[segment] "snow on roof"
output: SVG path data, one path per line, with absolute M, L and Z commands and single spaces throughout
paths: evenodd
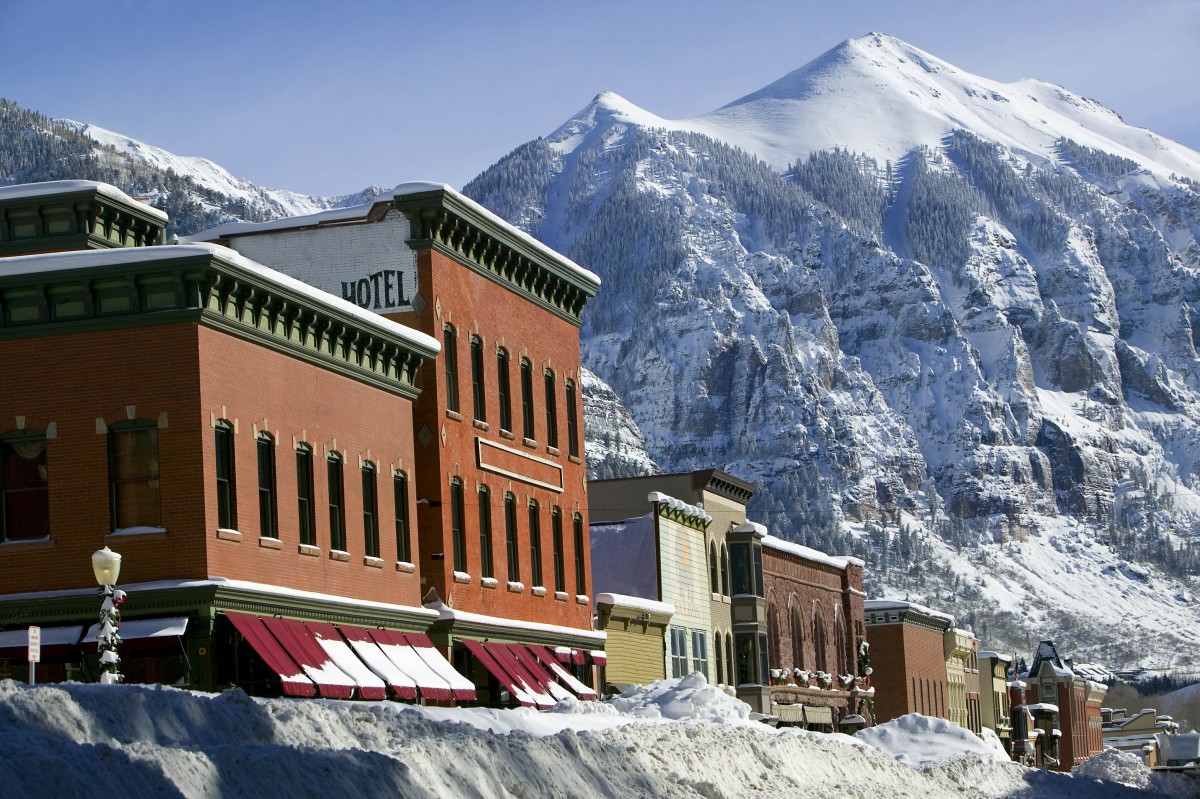
M 850 556 L 832 556 L 814 549 L 770 535 L 765 535 L 762 541 L 763 547 L 768 547 L 816 562 L 825 564 L 844 571 L 848 565 L 865 566 L 864 560 Z
M 685 517 L 702 520 L 705 525 L 711 523 L 713 517 L 706 513 L 703 508 L 692 505 L 658 491 L 652 491 L 647 496 L 647 501 L 666 506 L 670 509 L 682 513 Z
M 442 190 L 479 215 L 508 233 L 551 261 L 566 267 L 580 278 L 597 286 L 601 283 L 599 276 L 588 270 L 509 223 L 483 206 L 444 183 L 425 181 L 413 181 L 399 184 L 389 192 L 382 192 L 375 201 L 370 203 L 295 217 L 289 217 L 260 223 L 232 222 L 186 237 L 189 242 L 209 241 L 227 236 L 314 226 L 365 218 L 375 204 L 388 202 L 391 198 Z
M 1041 712 L 1058 713 L 1059 709 L 1057 704 L 1040 702 L 1024 705 L 1031 712 Z
M 965 638 L 978 640 L 972 630 L 954 627 L 951 631 L 956 635 L 961 636 Z
M 0 187 L 0 201 L 47 196 L 82 191 L 93 190 L 111 199 L 143 209 L 149 214 L 158 218 L 165 223 L 169 220 L 165 212 L 146 203 L 134 199 L 118 188 L 107 183 L 83 180 L 60 180 L 35 183 L 20 184 Z
M 578 638 L 585 638 L 600 642 L 606 641 L 607 636 L 606 632 L 498 617 L 457 610 L 446 605 L 441 599 L 423 605 L 426 609 L 436 612 L 440 620 L 454 620 L 520 630 L 528 630 Z
M 949 614 L 934 610 L 922 605 L 904 600 L 888 599 L 864 600 L 864 610 L 868 611 L 875 610 L 902 610 L 909 609 L 945 620 L 950 624 L 954 625 L 954 617 Z
M 213 256 L 256 274 L 264 279 L 303 296 L 318 304 L 333 308 L 354 318 L 359 323 L 433 354 L 440 352 L 440 342 L 419 331 L 392 321 L 328 292 L 252 260 L 231 249 L 211 243 L 188 244 L 72 251 L 0 258 L 0 277 L 51 273 L 57 271 L 98 268 L 124 264 L 147 263 L 204 256 Z
M 978 653 L 978 657 L 984 659 L 991 659 L 998 660 L 1005 663 L 1012 663 L 1012 657 L 1008 655 L 1004 655 L 993 651 L 983 651 Z
M 747 532 L 752 533 L 761 538 L 768 535 L 768 531 L 766 526 L 759 523 L 747 520 L 733 528 L 732 532 L 744 533 Z
M 595 599 L 597 604 L 615 605 L 645 612 L 666 615 L 674 615 L 675 611 L 674 605 L 645 598 L 623 594 L 604 592 L 597 595 Z

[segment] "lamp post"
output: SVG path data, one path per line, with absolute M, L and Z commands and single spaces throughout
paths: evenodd
M 125 592 L 114 588 L 118 578 L 121 564 L 121 554 L 111 551 L 107 546 L 92 555 L 92 567 L 103 598 L 100 614 L 100 622 L 97 637 L 97 648 L 101 673 L 99 681 L 103 684 L 113 684 L 121 682 L 123 676 L 120 672 L 120 659 L 117 649 L 120 639 L 118 632 L 120 620 L 119 606 L 125 601 Z

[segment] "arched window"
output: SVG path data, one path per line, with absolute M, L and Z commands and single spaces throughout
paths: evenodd
M 158 427 L 153 421 L 135 420 L 111 425 L 108 436 L 110 472 L 110 495 L 113 529 L 126 529 L 146 526 L 159 528 L 161 521 L 158 441 Z M 232 463 L 228 473 L 232 477 Z
M 408 478 L 405 472 L 397 470 L 393 476 L 393 491 L 395 510 L 397 562 L 412 563 L 409 524 L 409 501 Z
M 730 583 L 729 579 L 730 573 L 729 556 L 728 547 L 722 543 L 721 552 L 721 593 L 726 596 L 731 596 L 730 591 Z
M 459 412 L 457 359 L 456 348 L 456 333 L 453 325 L 445 324 L 443 328 L 443 345 L 442 354 L 444 365 L 446 400 L 446 409 L 453 412 Z
M 497 349 L 497 376 L 499 400 L 499 423 L 502 430 L 512 432 L 512 410 L 509 355 L 508 351 L 503 347 Z
M 522 396 L 523 438 L 530 439 L 535 439 L 535 429 L 532 378 L 532 365 L 528 359 L 522 359 L 520 363 L 520 371 Z
M 573 537 L 575 568 L 576 594 L 580 596 L 587 595 L 585 559 L 585 547 L 582 516 L 578 513 L 573 515 Z
M 720 568 L 715 541 L 710 541 L 709 552 L 709 567 L 710 575 L 711 593 L 716 594 L 720 592 L 719 574 Z M 718 663 L 720 662 L 720 658 L 718 658 Z
M 481 558 L 481 578 L 494 578 L 492 533 L 490 503 L 490 493 L 487 487 L 481 486 L 478 491 L 479 511 L 480 550 Z
M 508 565 L 508 582 L 520 582 L 518 529 L 517 528 L 517 499 L 512 493 L 506 493 L 504 500 L 505 532 L 506 538 L 506 550 Z
M 482 340 L 476 336 L 472 336 L 470 340 L 473 408 L 474 419 L 486 423 L 486 402 L 484 372 L 484 353 Z
M 269 433 L 260 433 L 256 439 L 258 482 L 258 498 L 260 521 L 260 537 L 278 538 L 278 519 L 276 491 L 275 440 Z
M 24 541 L 49 537 L 48 477 L 45 433 L 41 431 L 21 430 L 0 435 L 0 541 Z
M 813 638 L 815 661 L 815 666 L 818 671 L 829 672 L 828 654 L 826 633 L 822 610 L 820 603 L 814 603 L 812 617 Z
M 543 585 L 542 557 L 542 548 L 540 534 L 540 520 L 539 507 L 537 501 L 530 501 L 528 508 L 529 518 L 529 526 L 531 569 L 531 577 L 532 585 L 536 587 Z
M 736 684 L 734 660 L 733 638 L 731 633 L 726 633 L 725 638 L 726 668 L 726 675 L 728 683 L 732 685 Z
M 792 646 L 792 667 L 804 670 L 806 666 L 804 653 L 805 631 L 800 603 L 798 601 L 791 604 L 789 609 Z
M 346 551 L 347 544 L 346 539 L 343 463 L 341 456 L 336 452 L 331 452 L 327 458 L 327 480 L 330 526 L 330 544 L 331 550 Z
M 565 572 L 563 535 L 561 510 L 557 507 L 553 507 L 551 511 L 552 527 L 552 537 L 554 580 L 554 592 L 565 592 Z
M 839 606 L 835 606 L 834 613 L 834 645 L 833 668 L 840 673 L 856 673 L 853 664 L 847 664 L 846 628 L 843 615 Z
M 463 483 L 457 478 L 453 478 L 450 483 L 451 525 L 453 553 L 453 568 L 455 572 L 467 573 L 466 542 L 464 524 L 464 496 Z
M 297 495 L 300 541 L 301 545 L 316 546 L 313 451 L 309 446 L 302 444 L 296 448 Z
M 767 598 L 768 654 L 771 668 L 782 668 L 781 637 L 779 611 L 773 598 Z
M 544 374 L 547 431 L 546 435 L 547 447 L 558 448 L 556 385 L 556 380 L 554 372 L 547 369 Z
M 364 554 L 368 557 L 379 557 L 380 551 L 379 542 L 377 484 L 377 469 L 373 463 L 366 461 L 361 468 L 364 530 Z
M 716 675 L 716 682 L 718 685 L 726 683 L 724 675 L 724 659 L 722 649 L 723 635 L 719 631 L 714 634 L 714 638 Z
M 227 420 L 219 420 L 214 427 L 215 438 L 216 492 L 218 515 L 218 527 L 231 530 L 237 530 L 236 495 L 236 475 L 232 425 Z
M 565 384 L 566 394 L 566 403 L 568 450 L 568 455 L 572 457 L 579 457 L 580 453 L 579 436 L 580 438 L 578 400 L 576 386 L 573 381 L 568 380 Z

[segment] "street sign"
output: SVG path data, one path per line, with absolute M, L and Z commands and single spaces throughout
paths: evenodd
M 41 628 L 38 626 L 30 626 L 27 633 L 28 649 L 28 662 L 32 664 L 40 662 Z

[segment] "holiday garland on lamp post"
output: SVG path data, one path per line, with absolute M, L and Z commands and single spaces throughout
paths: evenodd
M 100 614 L 100 622 L 97 635 L 97 651 L 99 656 L 100 680 L 101 684 L 110 684 L 121 683 L 123 676 L 120 671 L 120 659 L 117 647 L 121 640 L 119 635 L 120 609 L 126 598 L 126 592 L 114 588 L 121 567 L 121 555 L 110 550 L 107 546 L 93 554 L 92 559 L 93 570 L 103 598 Z

